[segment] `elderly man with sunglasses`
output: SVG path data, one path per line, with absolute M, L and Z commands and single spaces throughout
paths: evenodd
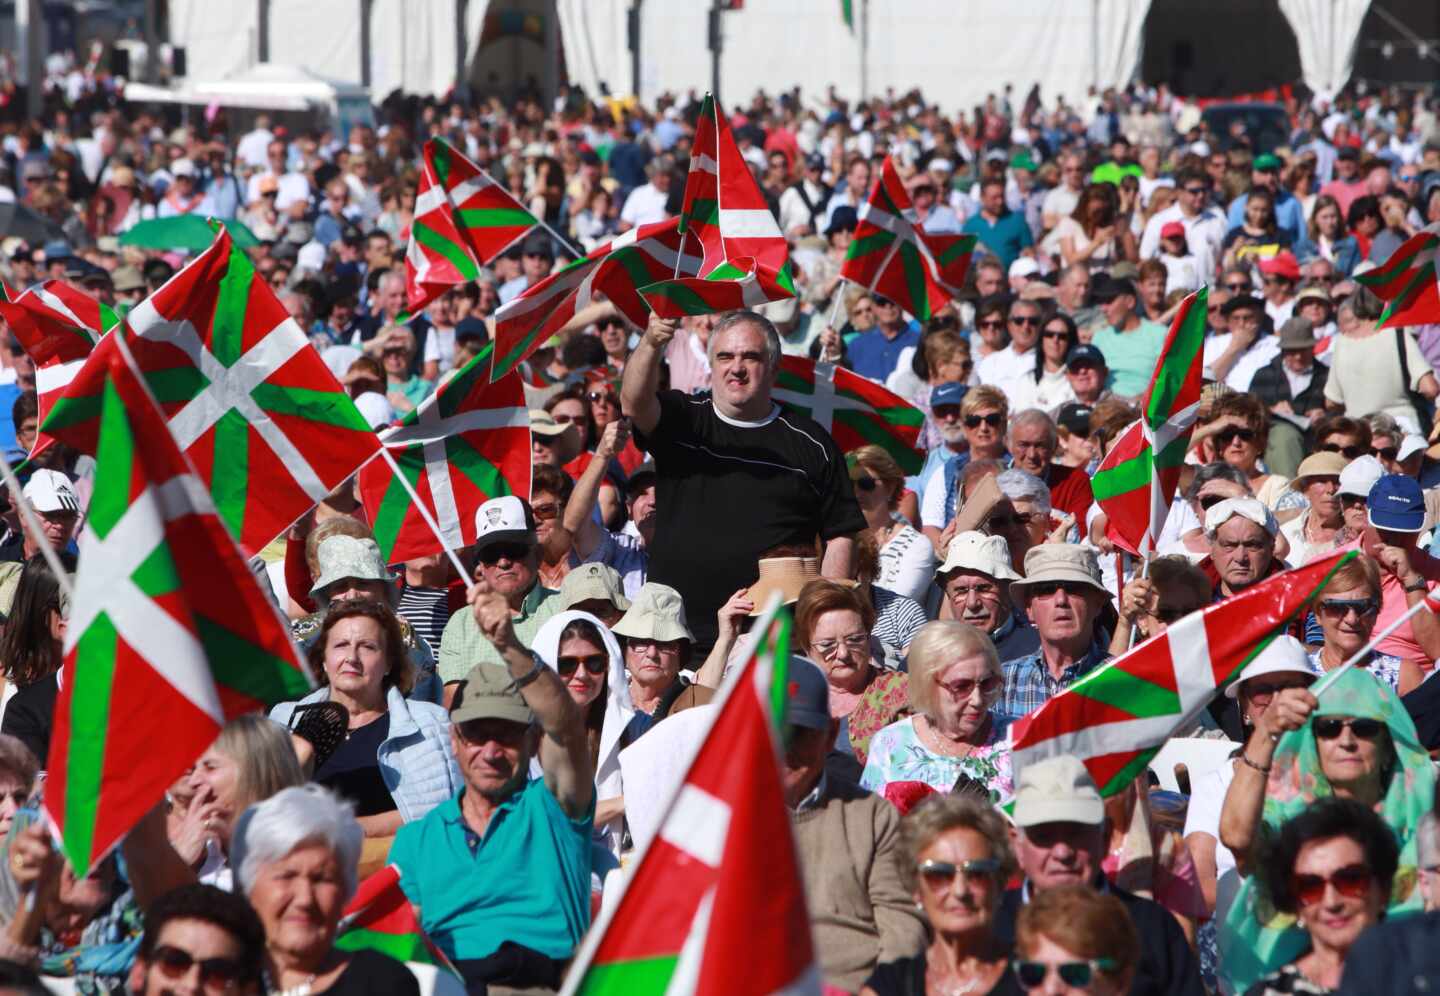
M 1040 648 L 1034 653 L 1001 663 L 1005 686 L 995 711 L 1017 719 L 1035 710 L 1107 659 L 1108 634 L 1096 634 L 1095 621 L 1110 596 L 1103 584 L 1094 549 L 1077 545 L 1048 543 L 1031 548 L 1025 558 L 1025 578 L 1010 581 L 1011 595 L 1036 629 Z

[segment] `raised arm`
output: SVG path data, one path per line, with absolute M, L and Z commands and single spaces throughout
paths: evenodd
M 1266 788 L 1277 742 L 1282 733 L 1299 728 L 1305 724 L 1318 704 L 1315 696 L 1305 689 L 1293 688 L 1279 691 L 1257 723 L 1255 731 L 1246 743 L 1236 765 L 1234 778 L 1224 800 L 1219 825 L 1219 839 L 1235 855 L 1238 872 L 1248 876 L 1254 869 L 1254 847 L 1258 839 Z
M 660 418 L 661 409 L 657 393 L 659 385 L 660 363 L 666 348 L 678 328 L 678 321 L 661 319 L 653 314 L 638 346 L 625 364 L 621 390 L 622 411 L 641 432 L 648 434 L 654 430 Z
M 604 540 L 603 530 L 592 514 L 610 461 L 625 446 L 629 436 L 629 426 L 624 418 L 607 424 L 592 459 L 580 476 L 573 490 L 562 520 L 562 528 L 568 537 L 567 546 L 572 542 L 576 554 L 582 561 L 593 553 Z
M 581 711 L 570 696 L 557 672 L 545 664 L 520 643 L 513 627 L 509 604 L 503 596 L 493 592 L 475 593 L 472 609 L 478 628 L 504 660 L 508 671 L 542 730 L 539 757 L 547 787 L 570 818 L 580 818 L 589 808 L 594 793 L 593 772 Z

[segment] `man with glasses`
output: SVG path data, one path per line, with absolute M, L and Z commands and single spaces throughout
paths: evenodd
M 901 354 L 905 349 L 919 346 L 922 337 L 918 323 L 907 319 L 898 302 L 877 293 L 873 298 L 876 317 L 875 327 L 852 338 L 845 347 L 853 371 L 882 385 L 895 370 Z
M 1039 636 L 1027 618 L 1015 608 L 1010 595 L 1010 583 L 1022 579 L 1012 566 L 1009 548 L 1002 537 L 975 531 L 964 531 L 956 534 L 947 549 L 945 561 L 936 571 L 936 580 L 950 609 L 949 617 L 980 629 L 990 636 L 1002 661 L 1033 655 L 1039 648 Z
M 1037 302 L 1018 298 L 1010 304 L 1006 318 L 1010 339 L 1009 345 L 986 356 L 977 363 L 976 372 L 980 383 L 1001 389 L 1009 396 L 1015 394 L 1015 386 L 1021 378 L 1034 373 L 1036 361 L 1035 350 L 1042 322 L 1041 310 Z
M 145 912 L 144 931 L 128 979 L 128 991 L 136 996 L 163 996 L 177 992 L 223 992 L 240 996 L 263 993 L 262 974 L 265 958 L 265 932 L 259 918 L 243 897 L 210 885 L 196 884 L 179 887 L 156 898 Z
M 1011 593 L 1038 633 L 1039 649 L 1032 654 L 1002 662 L 1005 686 L 996 711 L 1016 719 L 1033 711 L 1107 659 L 1109 654 L 1095 632 L 1095 621 L 1108 600 L 1094 549 L 1070 544 L 1044 544 L 1031 548 L 1025 558 L 1025 577 L 1010 583 Z
M 1198 961 L 1176 918 L 1157 902 L 1130 893 L 1107 882 L 1101 866 L 1106 853 L 1107 825 L 1104 800 L 1086 766 L 1073 756 L 1061 755 L 1028 764 L 1017 772 L 1013 818 L 1016 825 L 1015 851 L 1025 882 L 1004 892 L 995 915 L 995 935 L 1008 949 L 1014 942 L 1016 920 L 1022 907 L 1036 894 L 1063 886 L 1088 885 L 1117 897 L 1126 908 L 1140 939 L 1140 956 L 1129 992 L 1137 996 L 1200 996 L 1204 993 Z
M 1204 172 L 1193 169 L 1183 169 L 1176 176 L 1177 200 L 1173 205 L 1153 215 L 1146 224 L 1141 239 L 1139 251 L 1141 260 L 1156 258 L 1160 253 L 1161 232 L 1168 223 L 1179 222 L 1184 228 L 1187 248 L 1194 257 L 1202 280 L 1208 283 L 1216 270 L 1227 226 L 1222 211 L 1208 203 L 1211 184 Z
M 476 512 L 475 580 L 503 598 L 509 606 L 514 633 L 528 647 L 541 626 L 560 609 L 556 592 L 539 585 L 539 553 L 534 514 L 526 501 L 514 496 L 504 496 L 486 501 Z M 446 702 L 453 697 L 455 687 L 474 665 L 503 665 L 503 655 L 481 631 L 474 613 L 464 608 L 451 617 L 442 634 L 437 669 L 446 686 Z
M 1103 355 L 1110 373 L 1107 386 L 1117 395 L 1127 398 L 1137 398 L 1145 391 L 1163 348 L 1168 329 L 1160 324 L 1140 317 L 1136 311 L 1138 296 L 1133 283 L 1127 278 L 1116 278 L 1101 273 L 1095 279 L 1091 294 L 1101 308 L 1105 321 L 1090 341 Z

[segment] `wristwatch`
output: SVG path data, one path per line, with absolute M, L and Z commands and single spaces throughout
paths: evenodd
M 533 665 L 530 671 L 520 677 L 512 679 L 511 686 L 514 690 L 519 691 L 537 679 L 547 665 L 540 656 L 532 651 L 531 656 Z
M 1416 580 L 1403 586 L 1403 590 L 1408 593 L 1413 592 L 1425 593 L 1428 589 L 1428 585 L 1424 578 L 1417 578 Z

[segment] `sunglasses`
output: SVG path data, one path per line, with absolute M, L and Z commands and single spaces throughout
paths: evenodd
M 1318 607 L 1323 613 L 1341 618 L 1353 611 L 1361 618 L 1377 613 L 1380 607 L 1379 601 L 1372 599 L 1325 599 L 1320 601 Z
M 1349 445 L 1343 447 L 1336 443 L 1332 442 L 1328 442 L 1320 445 L 1319 450 L 1323 452 L 1339 453 L 1348 459 L 1355 459 L 1364 454 L 1364 449 L 1358 445 Z
M 861 491 L 866 492 L 871 492 L 875 490 L 878 484 L 877 479 L 867 476 L 862 476 L 854 480 L 855 487 Z
M 201 984 L 205 988 L 227 992 L 245 977 L 245 969 L 241 962 L 235 959 L 221 958 L 196 959 L 188 951 L 167 945 L 159 945 L 152 952 L 149 961 L 159 968 L 162 975 L 171 980 L 176 980 L 187 974 L 194 965 L 200 965 Z
M 1383 722 L 1369 718 L 1346 719 L 1334 717 L 1318 717 L 1312 720 L 1311 726 L 1316 737 L 1322 740 L 1332 740 L 1338 738 L 1346 727 L 1350 728 L 1356 738 L 1363 740 L 1374 740 L 1383 728 Z
M 1256 702 L 1267 701 L 1283 690 L 1294 687 L 1305 687 L 1303 683 L 1285 681 L 1277 683 L 1256 684 L 1252 686 L 1251 682 L 1244 683 L 1244 691 L 1249 699 Z
M 1222 446 L 1226 446 L 1235 439 L 1248 443 L 1254 441 L 1256 437 L 1255 431 L 1247 428 L 1230 427 L 1222 430 L 1216 435 L 1216 439 Z
M 1384 448 L 1375 448 L 1371 451 L 1374 456 L 1386 461 L 1395 461 L 1398 457 L 1398 447 L 1388 447 Z
M 1341 494 L 1338 496 L 1342 508 L 1364 507 L 1367 502 L 1366 497 L 1352 494 Z
M 1301 906 L 1310 906 L 1321 902 L 1325 895 L 1327 885 L 1332 885 L 1340 895 L 1353 899 L 1364 898 L 1373 881 L 1373 875 L 1367 867 L 1360 863 L 1340 868 L 1328 877 L 1314 874 L 1295 874 L 1292 879 L 1292 890 Z
M 1233 282 L 1224 284 L 1226 289 L 1234 293 L 1247 293 L 1251 288 L 1251 284 L 1247 282 Z
M 1023 988 L 1029 990 L 1043 987 L 1052 967 L 1066 986 L 1078 989 L 1085 989 L 1091 986 L 1096 971 L 1116 971 L 1117 963 L 1108 957 L 1093 960 L 1056 963 L 1022 960 L 1017 959 L 1013 963 L 1016 979 Z
M 537 520 L 553 520 L 560 514 L 563 509 L 564 505 L 557 502 L 532 505 L 532 512 Z
M 1207 188 L 1200 186 L 1182 188 L 1184 193 L 1194 196 L 1202 196 L 1207 192 Z
M 868 651 L 870 643 L 869 635 L 862 633 L 857 633 L 845 637 L 839 640 L 833 639 L 825 639 L 814 641 L 811 645 L 811 649 L 819 658 L 828 659 L 835 655 L 842 645 L 850 653 L 858 654 Z
M 964 424 L 967 428 L 976 429 L 983 423 L 993 428 L 998 428 L 1003 424 L 1004 420 L 1000 414 L 996 413 L 992 413 L 985 415 L 970 415 L 965 417 Z
M 874 306 L 881 308 L 899 307 L 897 303 L 891 300 L 884 298 L 874 298 Z
M 1061 341 L 1068 340 L 1069 336 L 1068 332 L 1064 330 L 1058 330 L 1054 331 L 1047 331 L 1042 334 L 1042 338 L 1046 340 Z
M 1014 316 L 1010 318 L 1011 324 L 1029 327 L 1037 327 L 1041 324 L 1039 316 Z
M 1001 677 L 997 675 L 991 675 L 983 679 L 962 679 L 948 684 L 942 683 L 937 683 L 938 687 L 942 689 L 953 698 L 959 701 L 968 701 L 978 687 L 983 697 L 988 697 L 998 691 L 1002 681 Z
M 503 559 L 515 562 L 523 561 L 530 554 L 531 548 L 528 544 L 518 543 L 496 543 L 487 546 L 478 553 L 479 562 L 486 565 L 492 565 Z
M 921 863 L 918 870 L 920 876 L 930 887 L 938 890 L 949 886 L 957 874 L 963 874 L 968 882 L 980 884 L 993 880 L 999 869 L 999 861 L 993 858 L 962 861 L 958 863 L 928 860 Z
M 593 403 L 599 403 L 601 402 L 612 405 L 618 405 L 619 401 L 615 394 L 610 392 L 594 391 L 590 391 L 587 395 L 589 401 Z
M 1005 323 L 1001 320 L 988 320 L 977 322 L 977 328 L 986 329 L 990 329 L 1003 328 Z
M 594 677 L 604 674 L 608 667 L 608 657 L 598 654 L 581 657 L 571 656 L 558 656 L 556 663 L 556 669 L 562 678 L 568 678 L 576 672 L 579 667 L 583 666 L 586 672 Z
M 1067 581 L 1052 581 L 1038 583 L 1027 586 L 1029 596 L 1042 598 L 1050 597 L 1063 590 L 1068 597 L 1077 598 L 1094 589 L 1083 583 Z

